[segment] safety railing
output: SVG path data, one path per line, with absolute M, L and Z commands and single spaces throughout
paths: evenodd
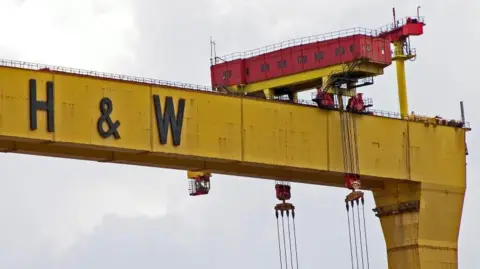
M 368 113 L 369 112 L 372 112 L 375 116 L 379 116 L 389 118 L 401 119 L 402 118 L 400 113 L 390 111 L 378 110 L 370 108 L 367 108 Z
M 396 20 L 396 21 L 383 26 L 375 30 L 378 35 L 380 35 L 394 30 L 407 24 L 407 20 L 408 18 L 412 19 L 416 19 L 419 23 L 425 23 L 424 16 L 408 16 Z
M 225 55 L 220 57 L 215 57 L 222 61 L 230 61 L 238 59 L 248 58 L 271 52 L 299 45 L 309 44 L 314 42 L 318 42 L 330 40 L 359 34 L 364 35 L 370 36 L 374 36 L 378 33 L 374 30 L 369 29 L 365 28 L 357 27 L 343 30 L 326 33 L 293 39 L 262 47 L 243 52 L 238 52 Z M 218 63 L 216 58 L 214 63 Z
M 408 47 L 407 49 L 403 49 L 402 53 L 407 56 L 416 56 L 416 48 L 414 48 Z M 395 57 L 395 52 L 396 54 L 395 50 L 391 50 L 391 56 L 394 57 Z
M 444 118 L 438 116 L 434 117 L 424 115 L 414 114 L 406 115 L 402 115 L 397 112 L 386 111 L 367 108 L 367 111 L 373 113 L 373 115 L 383 117 L 390 118 L 401 119 L 409 121 L 420 122 L 427 124 L 432 124 L 449 126 L 461 128 L 470 128 L 470 122 L 463 122 L 459 120 L 450 119 Z
M 266 46 L 242 52 L 237 52 L 214 58 L 214 64 L 253 57 L 267 53 L 291 47 L 295 46 L 336 39 L 356 35 L 363 35 L 375 37 L 380 36 L 380 35 L 393 30 L 406 24 L 408 18 L 415 19 L 420 23 L 424 23 L 424 17 L 413 16 L 411 17 L 405 17 L 398 20 L 394 23 L 391 23 L 376 29 L 369 29 L 361 27 L 350 28 L 348 29 L 315 35 L 292 39 Z
M 314 101 L 305 99 L 299 99 L 295 100 L 292 102 L 289 98 L 288 96 L 284 95 L 280 96 L 274 96 L 271 100 L 286 102 L 291 102 L 297 104 L 312 106 L 316 106 L 316 104 Z
M 204 91 L 231 96 L 242 96 L 242 94 L 216 91 L 210 87 L 206 86 L 187 83 L 181 83 L 155 79 L 139 77 L 93 71 L 56 66 L 4 59 L 0 59 L 0 66 L 33 70 L 47 70 L 55 72 L 61 72 L 76 75 L 90 76 L 100 78 L 131 82 L 142 83 L 153 85 L 172 87 L 195 91 Z M 461 123 L 460 121 L 447 119 L 441 119 L 419 115 L 410 115 L 407 117 L 402 117 L 399 113 L 368 108 L 367 111 L 371 112 L 376 116 L 401 119 L 412 121 L 418 121 L 428 123 L 432 123 L 434 121 L 443 125 L 453 126 L 465 128 L 470 128 L 470 123 L 468 122 Z M 294 102 L 299 105 L 318 106 L 313 100 L 299 99 Z M 274 101 L 285 102 L 285 97 L 281 96 L 271 100 Z M 365 102 L 369 103 L 371 102 L 371 98 L 364 98 Z M 251 99 L 256 97 L 247 97 Z M 445 121 L 445 125 L 441 123 Z
M 175 82 L 163 80 L 140 77 L 116 74 L 79 69 L 56 66 L 19 61 L 3 59 L 0 59 L 0 66 L 18 68 L 36 70 L 47 70 L 55 72 L 59 72 L 85 76 L 92 76 L 101 78 L 119 80 L 131 82 L 142 83 L 154 85 L 171 87 L 203 91 L 213 91 L 211 87 L 206 86 L 187 83 Z

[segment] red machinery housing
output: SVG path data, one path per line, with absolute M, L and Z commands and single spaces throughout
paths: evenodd
M 352 190 L 353 191 L 354 191 L 361 188 L 360 176 L 356 174 L 350 174 L 346 173 L 344 177 L 345 181 L 345 184 L 347 188 Z
M 194 178 L 189 180 L 189 190 L 190 196 L 195 196 L 208 194 L 210 190 L 210 175 L 206 175 L 202 176 L 198 176 Z
M 371 107 L 372 105 L 373 104 L 365 103 L 363 97 L 363 93 L 358 93 L 350 98 L 349 97 L 348 103 L 346 107 L 346 110 L 350 112 L 357 113 L 368 113 L 366 110 L 367 107 Z
M 423 34 L 423 28 L 425 25 L 423 18 L 418 16 L 417 18 L 413 17 L 407 17 L 400 20 L 394 22 L 393 26 L 388 25 L 390 26 L 384 27 L 378 37 L 386 38 L 390 40 L 390 42 L 395 42 L 410 36 L 418 36 Z
M 324 92 L 322 88 L 317 88 L 317 92 L 315 97 L 312 100 L 317 103 L 318 107 L 326 109 L 336 109 L 337 107 L 334 100 L 334 95 L 325 91 Z
M 235 55 L 220 57 L 224 62 L 211 65 L 211 79 L 213 88 L 236 85 L 244 85 L 312 70 L 324 68 L 330 66 L 354 61 L 360 58 L 368 59 L 369 62 L 376 63 L 386 66 L 392 64 L 392 59 L 390 45 L 390 40 L 384 38 L 376 37 L 364 34 L 357 34 L 349 36 L 333 39 L 288 47 L 266 53 L 259 53 L 255 56 L 251 57 L 244 57 Z M 257 54 L 252 51 L 252 55 Z
M 282 184 L 277 184 L 275 185 L 276 195 L 277 199 L 284 202 L 287 200 L 289 200 L 291 197 L 291 189 L 290 185 Z

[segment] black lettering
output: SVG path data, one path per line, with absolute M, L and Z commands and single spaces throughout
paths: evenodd
M 176 146 L 180 145 L 181 140 L 181 136 L 185 106 L 185 99 L 179 99 L 178 104 L 178 114 L 175 116 L 174 106 L 172 97 L 167 96 L 165 100 L 165 107 L 162 115 L 162 112 L 160 100 L 158 95 L 154 95 L 153 98 L 155 109 L 157 124 L 158 131 L 159 135 L 160 144 L 167 144 L 167 138 L 169 125 L 171 126 L 172 132 L 173 145 Z
M 37 130 L 37 110 L 47 111 L 47 132 L 54 132 L 54 85 L 53 81 L 47 81 L 46 83 L 47 97 L 47 101 L 38 101 L 37 98 L 36 83 L 36 79 L 30 79 L 29 82 L 30 109 L 30 130 Z
M 119 128 L 120 124 L 118 120 L 114 123 L 110 117 L 110 115 L 113 110 L 113 106 L 112 101 L 108 98 L 104 97 L 106 98 L 102 98 L 100 102 L 100 107 L 99 105 L 101 115 L 98 120 L 97 123 L 97 130 L 99 133 L 101 137 L 106 138 L 110 137 L 113 133 L 115 139 L 120 139 L 120 135 L 117 129 Z M 103 123 L 106 122 L 109 128 L 105 131 L 103 128 Z

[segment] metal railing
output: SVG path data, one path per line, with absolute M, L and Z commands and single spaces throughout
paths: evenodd
M 424 23 L 424 16 L 419 17 L 415 16 L 407 17 L 398 19 L 396 23 L 391 23 L 376 29 L 371 29 L 360 27 L 351 28 L 343 30 L 320 34 L 299 38 L 292 39 L 258 48 L 242 52 L 237 52 L 214 58 L 214 64 L 241 59 L 253 57 L 263 54 L 295 46 L 336 39 L 356 35 L 362 35 L 376 37 L 380 36 L 380 35 L 393 30 L 406 24 L 407 22 L 407 18 L 417 19 L 419 23 Z
M 289 48 L 294 46 L 324 41 L 361 34 L 361 35 L 374 36 L 378 33 L 374 30 L 369 29 L 365 28 L 358 27 L 337 31 L 315 35 L 299 38 L 292 39 L 274 44 L 258 48 L 243 52 L 238 52 L 225 55 L 220 57 L 216 57 L 215 64 L 218 63 L 217 60 L 224 61 L 230 61 L 238 59 L 247 58 L 252 57 L 282 49 Z
M 9 67 L 42 71 L 42 70 L 49 71 L 65 73 L 84 76 L 91 76 L 101 78 L 125 81 L 130 82 L 143 83 L 153 85 L 163 86 L 187 89 L 191 90 L 208 91 L 213 92 L 212 88 L 208 86 L 177 82 L 133 76 L 124 75 L 109 73 L 87 70 L 41 64 L 19 61 L 3 59 L 0 59 L 0 66 Z
M 400 113 L 396 112 L 380 110 L 372 109 L 367 107 L 367 111 L 373 113 L 373 115 L 381 117 L 389 118 L 407 120 L 405 121 L 421 122 L 427 124 L 432 124 L 443 125 L 462 128 L 470 128 L 470 122 L 462 122 L 459 120 L 450 119 L 437 117 L 433 117 L 424 115 L 415 114 L 405 115 L 401 115 Z
M 215 91 L 211 87 L 207 86 L 185 83 L 174 82 L 162 80 L 108 73 L 71 68 L 56 66 L 4 59 L 0 59 L 0 67 L 6 67 L 42 71 L 42 69 L 46 71 L 59 72 L 76 75 L 88 76 L 92 77 L 139 83 L 145 83 L 143 84 L 162 86 L 179 88 L 187 90 L 210 92 L 230 96 L 236 96 L 242 98 L 253 98 L 264 99 L 259 97 L 248 97 L 238 93 L 224 92 Z M 420 115 L 410 115 L 406 117 L 402 117 L 400 113 L 367 108 L 367 111 L 371 112 L 376 116 L 400 119 L 411 121 L 418 121 L 428 123 L 433 123 L 434 120 L 438 122 L 437 118 Z M 300 105 L 317 106 L 317 105 L 313 100 L 299 99 L 293 103 Z M 444 119 L 448 124 L 449 126 L 453 126 L 454 122 L 457 122 L 457 127 L 470 128 L 470 123 L 466 122 L 461 124 L 463 126 L 458 126 L 459 121 Z M 285 102 L 284 97 L 277 97 L 269 101 L 277 102 Z M 363 98 L 367 103 L 371 103 L 371 98 Z M 312 93 L 312 96 L 317 93 Z
M 416 19 L 419 23 L 425 23 L 424 16 L 417 17 L 419 16 L 407 16 L 396 20 L 396 22 L 393 22 L 385 25 L 375 30 L 378 34 L 379 35 L 392 31 L 407 24 L 407 20 L 408 18 L 412 19 Z

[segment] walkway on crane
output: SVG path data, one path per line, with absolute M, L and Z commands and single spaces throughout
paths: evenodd
M 296 46 L 331 40 L 358 35 L 362 35 L 372 37 L 383 37 L 387 33 L 389 33 L 406 25 L 409 18 L 413 18 L 424 25 L 425 21 L 425 16 L 406 16 L 396 21 L 396 23 L 390 23 L 376 29 L 372 29 L 361 27 L 356 27 L 314 35 L 292 39 L 242 52 L 237 52 L 224 55 L 218 57 L 214 57 L 214 62 L 211 64 L 215 64 L 223 62 L 249 58 L 275 51 Z

